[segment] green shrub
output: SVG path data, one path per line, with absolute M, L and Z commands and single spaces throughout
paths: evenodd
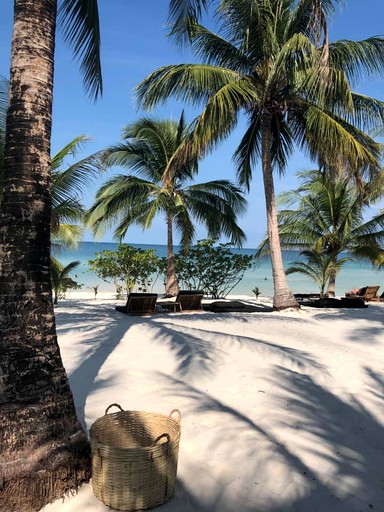
M 234 253 L 231 249 L 232 245 L 230 243 L 214 245 L 216 240 L 210 239 L 199 241 L 195 246 L 191 248 L 188 254 L 177 254 L 175 257 L 175 269 L 180 287 L 184 289 L 203 289 L 204 293 L 215 298 L 223 297 L 227 296 L 242 279 L 246 270 L 252 266 L 253 258 L 252 256 Z
M 159 272 L 159 259 L 156 255 L 154 250 L 148 249 L 144 250 L 139 248 L 135 248 L 126 244 L 120 244 L 116 251 L 105 250 L 96 253 L 96 259 L 88 261 L 91 270 L 97 274 L 102 279 L 107 282 L 115 284 L 118 299 L 134 290 L 144 292 L 148 291 Z

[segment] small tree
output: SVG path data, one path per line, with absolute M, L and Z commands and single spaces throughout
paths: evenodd
M 307 276 L 316 282 L 319 287 L 321 296 L 324 296 L 325 288 L 330 279 L 332 279 L 337 273 L 343 264 L 352 259 L 345 257 L 335 261 L 332 256 L 316 250 L 305 250 L 300 252 L 300 255 L 307 258 L 307 262 L 299 261 L 294 262 L 286 271 L 287 275 L 294 273 L 300 273 Z
M 112 251 L 106 250 L 96 253 L 96 259 L 88 261 L 91 270 L 97 274 L 102 279 L 107 282 L 112 283 L 116 286 L 117 291 L 121 290 L 125 295 L 134 290 L 146 292 L 149 288 L 159 272 L 159 259 L 156 255 L 154 250 L 148 249 L 144 250 L 125 244 L 119 244 L 117 251 Z
M 78 289 L 82 286 L 70 277 L 70 272 L 76 268 L 80 263 L 80 261 L 71 261 L 68 265 L 64 266 L 55 258 L 51 257 L 51 281 L 54 298 L 54 304 L 57 304 L 59 298 L 64 298 L 67 290 L 72 289 Z
M 227 243 L 214 246 L 215 240 L 209 239 L 200 241 L 186 254 L 176 255 L 175 262 L 176 273 L 183 288 L 190 289 L 202 289 L 207 294 L 215 298 L 223 297 L 227 296 L 230 292 L 242 279 L 246 270 L 252 266 L 253 257 L 247 255 L 234 253 L 231 249 L 231 244 Z

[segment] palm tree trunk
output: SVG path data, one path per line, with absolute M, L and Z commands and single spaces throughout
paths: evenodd
M 51 210 L 50 187 L 50 147 L 56 7 L 56 0 L 15 0 L 15 11 L 11 61 L 10 102 L 7 118 L 7 131 L 5 153 L 4 196 L 0 219 L 0 357 L 1 392 L 0 398 L 0 501 L 2 510 L 9 512 L 31 512 L 39 510 L 46 504 L 76 488 L 90 477 L 90 457 L 88 440 L 77 418 L 73 400 L 57 343 L 50 277 L 50 230 Z
M 167 214 L 167 263 L 166 286 L 166 295 L 177 295 L 179 290 L 179 286 L 177 280 L 175 272 L 174 258 L 173 241 L 173 218 L 171 214 Z
M 267 223 L 267 228 L 269 240 L 271 262 L 274 286 L 273 309 L 280 310 L 291 307 L 300 308 L 293 295 L 289 289 L 283 264 L 278 228 L 277 214 L 271 158 L 271 116 L 264 113 L 262 131 L 262 168 L 266 203 Z
M 329 281 L 328 280 L 327 296 L 331 297 L 335 297 L 335 292 L 336 274 L 338 274 L 334 271 L 333 270 L 330 274 Z

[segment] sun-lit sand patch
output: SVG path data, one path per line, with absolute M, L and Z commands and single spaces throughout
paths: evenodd
M 167 414 L 176 407 L 182 411 L 182 432 L 179 457 L 178 478 L 175 497 L 160 508 L 165 512 L 204 511 L 227 512 L 354 512 L 384 509 L 384 357 L 384 304 L 370 304 L 367 309 L 327 309 L 303 308 L 299 311 L 247 313 L 163 313 L 148 317 L 130 317 L 114 312 L 114 299 L 102 297 L 96 299 L 75 296 L 58 304 L 56 311 L 60 347 L 80 418 L 87 429 L 115 401 L 128 410 L 158 411 Z M 85 485 L 77 495 L 47 506 L 44 512 L 106 512 L 110 510 L 93 496 L 91 485 Z

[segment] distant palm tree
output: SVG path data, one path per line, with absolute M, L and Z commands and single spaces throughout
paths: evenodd
M 237 215 L 244 211 L 245 201 L 239 189 L 226 179 L 196 184 L 192 181 L 198 170 L 198 162 L 194 156 L 182 165 L 173 165 L 174 155 L 190 134 L 190 130 L 181 114 L 179 122 L 145 117 L 126 127 L 123 134 L 124 142 L 105 150 L 104 161 L 109 165 L 118 165 L 127 168 L 132 174 L 115 176 L 102 186 L 97 193 L 95 202 L 87 214 L 86 219 L 96 235 L 101 233 L 106 228 L 115 225 L 114 237 L 119 240 L 123 239 L 131 225 L 136 224 L 146 229 L 150 228 L 154 217 L 159 214 L 164 216 L 167 227 L 167 263 L 166 294 L 177 294 L 178 286 L 174 265 L 173 232 L 174 228 L 181 234 L 180 244 L 187 250 L 195 236 L 195 226 L 197 221 L 205 225 L 209 236 L 215 238 L 222 234 L 230 238 L 233 243 L 240 246 L 246 237 L 237 223 Z M 166 172 L 172 165 L 172 173 Z
M 180 151 L 178 156 L 182 161 L 188 153 L 203 154 L 216 146 L 218 142 L 228 136 L 236 125 L 241 111 L 246 115 L 248 126 L 234 156 L 240 183 L 249 189 L 254 163 L 261 161 L 264 184 L 268 233 L 271 249 L 271 259 L 274 284 L 274 309 L 281 309 L 298 305 L 289 289 L 284 271 L 277 225 L 273 169 L 281 173 L 286 169 L 288 158 L 296 145 L 303 149 L 314 159 L 318 159 L 321 166 L 328 165 L 337 157 L 339 164 L 351 169 L 373 168 L 378 166 L 379 146 L 363 132 L 384 123 L 384 103 L 352 92 L 349 84 L 364 73 L 368 76 L 384 70 L 384 38 L 375 37 L 359 42 L 350 41 L 328 42 L 327 18 L 338 1 L 300 0 L 170 0 L 170 20 L 174 23 L 172 33 L 177 40 L 187 39 L 202 64 L 181 64 L 162 67 L 151 74 L 136 87 L 138 102 L 147 109 L 170 97 L 191 103 L 204 102 L 205 108 L 197 119 L 193 136 Z M 197 23 L 202 13 L 210 4 L 216 5 L 215 19 L 220 27 L 218 35 Z
M 75 281 L 70 277 L 70 273 L 77 267 L 80 265 L 80 261 L 73 261 L 65 266 L 58 261 L 57 259 L 53 258 L 51 262 L 51 279 L 52 287 L 54 294 L 54 304 L 57 304 L 60 294 L 68 289 L 75 287 L 75 289 L 79 287 Z
M 374 265 L 381 261 L 384 255 L 384 212 L 367 221 L 364 220 L 364 213 L 370 203 L 371 198 L 377 198 L 378 183 L 382 182 L 384 178 L 384 171 L 380 172 L 372 182 L 361 184 L 362 189 L 358 190 L 348 177 L 334 179 L 317 170 L 302 172 L 298 174 L 302 184 L 298 189 L 282 194 L 279 200 L 282 205 L 294 206 L 294 208 L 281 210 L 278 215 L 280 238 L 282 246 L 285 250 L 293 249 L 312 250 L 329 259 L 329 281 L 327 294 L 334 297 L 337 272 L 340 268 L 341 253 L 348 252 L 353 259 L 367 259 Z M 269 254 L 269 242 L 266 238 L 259 247 L 258 254 Z
M 1 429 L 0 458 L 2 462 L 0 497 L 2 509 L 11 512 L 34 512 L 56 499 L 76 490 L 91 474 L 89 441 L 77 417 L 73 399 L 57 342 L 50 276 L 51 178 L 51 165 L 50 146 L 52 117 L 54 56 L 57 13 L 57 0 L 14 0 L 14 19 L 4 161 L 3 198 L 0 213 L 0 366 L 1 382 L 0 419 Z M 101 92 L 100 45 L 97 0 L 60 0 L 58 17 L 66 40 L 73 47 L 75 56 L 80 63 L 86 86 L 95 98 Z
M 292 263 L 286 271 L 287 275 L 294 273 L 300 273 L 315 281 L 319 286 L 321 296 L 324 296 L 326 284 L 340 269 L 344 263 L 351 260 L 351 258 L 344 257 L 336 260 L 330 255 L 326 254 L 314 249 L 310 250 L 305 250 L 300 252 L 300 256 L 304 257 L 308 261 L 296 261 Z

